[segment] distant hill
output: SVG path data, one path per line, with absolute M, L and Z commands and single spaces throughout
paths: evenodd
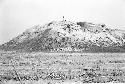
M 28 29 L 18 36 L 6 43 L 1 46 L 0 47 L 2 50 L 11 51 L 16 50 L 30 52 L 34 52 L 45 51 L 50 52 L 48 51 L 55 52 L 65 52 L 69 51 L 76 52 L 125 52 L 125 31 L 116 29 L 112 29 L 108 28 L 105 24 L 95 24 L 87 22 L 80 22 L 62 21 L 53 21 L 49 23 L 41 26 L 42 25 L 38 25 Z

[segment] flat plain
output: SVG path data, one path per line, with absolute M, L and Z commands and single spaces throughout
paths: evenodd
M 25 53 L 13 52 L 15 51 L 7 52 L 1 51 L 0 54 L 0 84 L 74 84 L 93 83 L 112 83 L 110 82 L 117 83 L 125 83 L 125 53 L 47 53 L 39 52 Z

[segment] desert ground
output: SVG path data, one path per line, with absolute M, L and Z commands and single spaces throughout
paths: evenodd
M 38 52 L 26 53 L 22 53 L 13 51 L 4 52 L 6 51 L 1 51 L 0 54 L 0 84 L 74 84 L 93 83 L 125 83 L 125 53 L 48 53 Z

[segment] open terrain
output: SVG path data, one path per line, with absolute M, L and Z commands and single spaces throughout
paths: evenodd
M 103 83 L 116 82 L 121 83 L 125 82 L 125 53 L 50 53 L 36 52 L 29 53 L 9 52 L 5 52 L 1 51 L 0 54 L 0 84 L 71 84 L 72 81 L 72 84 L 92 83 Z

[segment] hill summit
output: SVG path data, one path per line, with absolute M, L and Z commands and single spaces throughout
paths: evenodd
M 40 26 L 42 25 L 38 25 L 31 27 L 33 28 L 28 29 L 18 36 L 14 38 L 8 42 L 2 45 L 1 48 L 4 50 L 10 51 L 13 50 L 25 51 L 34 52 L 44 51 L 59 52 L 65 52 L 69 51 L 78 52 L 125 52 L 125 31 L 116 29 L 112 29 L 108 28 L 105 24 L 95 24 L 87 22 L 73 22 L 64 20 L 62 21 L 53 21 L 47 24 Z

